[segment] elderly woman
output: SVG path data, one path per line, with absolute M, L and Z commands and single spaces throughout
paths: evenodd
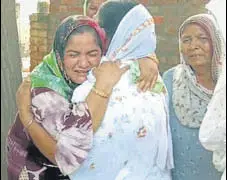
M 23 113 L 30 111 L 30 106 L 26 104 L 26 99 L 21 99 L 21 103 L 25 102 L 25 106 L 19 106 L 20 114 L 9 131 L 7 147 L 8 153 L 8 179 L 13 180 L 17 179 L 21 180 L 38 179 L 52 180 L 61 179 L 68 179 L 59 172 L 61 171 L 64 175 L 68 175 L 77 169 L 84 160 L 92 146 L 93 138 L 93 130 L 96 130 L 105 111 L 107 103 L 109 98 L 104 98 L 92 90 L 84 102 L 76 103 L 70 103 L 71 96 L 74 88 L 86 80 L 87 72 L 92 68 L 98 65 L 105 48 L 105 33 L 94 20 L 84 16 L 70 16 L 61 23 L 56 32 L 54 41 L 53 50 L 46 56 L 41 64 L 35 68 L 31 74 L 32 100 L 32 116 L 28 113 Z M 99 66 L 96 70 L 95 75 L 97 79 L 96 84 L 96 90 L 111 93 L 113 85 L 118 81 L 121 75 L 125 72 L 127 68 L 120 69 L 117 64 L 111 63 Z M 25 93 L 25 98 L 31 97 L 27 90 L 23 89 L 19 93 Z M 30 86 L 26 89 L 30 90 Z M 29 98 L 27 102 L 31 102 Z
M 172 132 L 175 167 L 172 174 L 173 176 L 173 180 L 199 180 L 203 179 L 210 180 L 216 180 L 220 179 L 220 174 L 212 167 L 211 160 L 212 154 L 204 149 L 199 142 L 198 134 L 201 123 L 206 112 L 207 106 L 211 98 L 221 70 L 221 64 L 225 57 L 224 52 L 223 40 L 217 25 L 212 16 L 205 14 L 200 14 L 188 18 L 181 26 L 179 30 L 180 64 L 164 73 L 163 77 L 170 97 L 169 107 L 170 113 L 170 124 Z

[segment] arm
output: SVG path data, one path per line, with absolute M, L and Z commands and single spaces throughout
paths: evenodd
M 138 88 L 143 91 L 147 91 L 148 89 L 152 89 L 154 86 L 157 80 L 159 72 L 158 65 L 159 65 L 159 61 L 157 59 L 155 55 L 151 56 L 149 56 L 144 58 L 138 59 L 139 64 L 141 73 L 140 78 L 138 80 Z
M 55 159 L 57 149 L 56 145 L 57 141 L 53 138 L 36 122 L 34 121 L 27 129 L 28 132 L 32 139 L 34 143 L 38 148 L 51 162 L 56 163 L 56 157 Z M 123 69 L 119 69 L 118 65 L 114 63 L 105 63 L 95 70 L 96 81 L 96 88 L 110 95 L 113 86 L 117 83 L 121 76 L 129 67 Z M 21 120 L 26 128 L 32 118 L 30 110 L 31 99 L 30 92 L 30 82 L 26 79 L 21 85 L 17 92 L 17 103 Z M 108 98 L 101 97 L 92 91 L 87 98 L 86 102 L 87 102 L 88 106 L 92 119 L 93 125 L 94 123 L 93 129 L 96 130 L 101 122 L 102 117 L 105 112 L 108 101 Z
M 49 159 L 52 163 L 56 164 L 55 158 L 54 157 L 54 153 L 56 150 L 56 141 L 47 133 L 45 129 L 44 129 L 37 123 L 33 120 L 33 116 L 31 112 L 31 100 L 30 83 L 30 79 L 26 78 L 22 83 L 17 91 L 16 98 L 18 110 L 21 122 L 25 126 L 23 127 L 27 127 L 27 130 L 34 143 L 39 149 L 43 155 Z M 32 123 L 28 128 L 28 123 L 29 125 L 32 119 Z M 45 139 L 45 141 L 42 140 Z

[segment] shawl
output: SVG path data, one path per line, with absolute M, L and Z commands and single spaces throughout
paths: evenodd
M 111 102 L 113 103 L 116 97 L 121 96 L 125 94 L 130 98 L 134 96 L 140 97 L 141 105 L 138 111 L 142 110 L 144 106 L 148 107 L 150 114 L 149 114 L 151 118 L 152 114 L 152 109 L 155 105 L 152 100 L 150 104 L 144 104 L 143 100 L 146 99 L 153 98 L 153 92 L 139 93 L 135 84 L 133 80 L 134 73 L 136 72 L 132 70 L 137 68 L 132 67 L 136 59 L 138 59 L 154 53 L 156 48 L 156 40 L 155 27 L 153 18 L 147 10 L 143 5 L 139 4 L 130 10 L 124 17 L 119 24 L 115 33 L 111 41 L 106 54 L 101 60 L 101 63 L 107 61 L 119 59 L 122 65 L 131 65 L 130 70 L 125 73 L 118 82 L 113 89 L 113 92 L 110 98 L 108 107 L 111 107 Z M 160 120 L 159 125 L 160 123 L 160 129 L 156 129 L 160 135 L 156 135 L 160 138 L 159 146 L 159 150 L 155 164 L 162 169 L 169 169 L 173 168 L 172 146 L 171 141 L 171 134 L 169 130 L 168 119 Z M 95 82 L 95 78 L 91 70 L 87 79 L 84 83 L 74 90 L 72 98 L 72 102 L 83 102 L 91 90 Z M 162 99 L 162 105 L 156 108 L 157 109 L 161 110 L 165 109 L 166 115 L 168 118 L 168 110 L 166 101 Z M 124 112 L 128 112 L 130 114 L 131 110 L 130 109 L 132 104 L 125 106 Z M 155 156 L 155 152 L 151 155 L 151 156 Z M 154 151 L 157 148 L 153 147 Z M 164 96 L 162 93 L 160 96 Z
M 200 127 L 200 125 L 205 114 L 207 106 L 212 96 L 213 92 L 205 88 L 197 82 L 196 77 L 193 71 L 190 66 L 186 64 L 186 62 L 183 57 L 182 53 L 180 53 L 180 63 L 175 69 L 173 76 L 173 97 L 172 95 L 173 102 L 173 106 L 175 110 L 177 116 L 181 124 L 187 126 L 191 128 L 196 128 Z M 179 47 L 180 43 L 181 34 L 185 26 L 192 23 L 196 23 L 205 29 L 208 33 L 211 39 L 213 50 L 212 63 L 212 67 L 210 70 L 212 73 L 212 77 L 215 83 L 216 83 L 221 71 L 221 65 L 225 58 L 225 51 L 224 40 L 221 33 L 220 29 L 216 22 L 212 16 L 207 14 L 201 14 L 189 17 L 181 26 L 179 30 Z
M 153 17 L 149 13 L 142 5 L 138 5 L 137 7 L 133 8 L 133 11 L 129 11 L 121 21 L 117 28 L 117 29 L 111 41 L 105 56 L 101 59 L 101 63 L 106 61 L 120 59 L 122 64 L 122 67 L 126 65 L 130 65 L 130 70 L 131 82 L 135 83 L 140 74 L 139 66 L 137 61 L 134 60 L 145 57 L 152 54 L 153 55 L 155 54 L 156 44 L 156 38 L 154 22 Z M 88 75 L 88 80 L 84 82 L 82 86 L 75 90 L 72 97 L 72 102 L 82 102 L 87 96 L 95 82 L 95 78 L 91 70 Z M 160 76 L 159 76 L 156 84 L 152 92 L 161 92 L 162 88 L 164 85 Z M 133 18 L 137 18 L 136 22 Z

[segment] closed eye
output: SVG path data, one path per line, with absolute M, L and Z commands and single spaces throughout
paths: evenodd
M 71 57 L 72 58 L 78 57 L 79 55 L 79 53 L 74 52 L 70 52 L 66 54 L 68 55 L 67 56 Z
M 88 54 L 90 55 L 88 56 L 94 57 L 98 56 L 98 52 L 93 52 Z
M 182 39 L 182 42 L 185 43 L 185 44 L 190 42 L 191 40 L 191 38 L 186 38 Z

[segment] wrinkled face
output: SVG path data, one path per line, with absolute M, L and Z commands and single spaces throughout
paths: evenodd
M 64 68 L 67 75 L 71 80 L 73 82 L 79 84 L 83 83 L 87 79 L 87 75 L 88 71 L 94 67 L 99 65 L 101 58 L 101 49 L 97 43 L 95 38 L 91 33 L 85 32 L 85 33 L 74 35 L 72 35 L 68 41 L 67 45 L 65 49 L 64 58 Z
M 93 17 L 97 12 L 102 3 L 106 1 L 104 0 L 90 0 L 89 4 L 88 2 L 87 12 L 87 16 L 93 18 Z
M 212 46 L 210 37 L 206 31 L 200 26 L 196 24 L 190 24 L 185 27 L 185 28 L 182 33 L 181 37 L 180 48 L 181 46 L 181 51 L 187 64 L 191 65 L 193 69 L 194 68 L 201 66 L 211 66 L 212 54 Z

